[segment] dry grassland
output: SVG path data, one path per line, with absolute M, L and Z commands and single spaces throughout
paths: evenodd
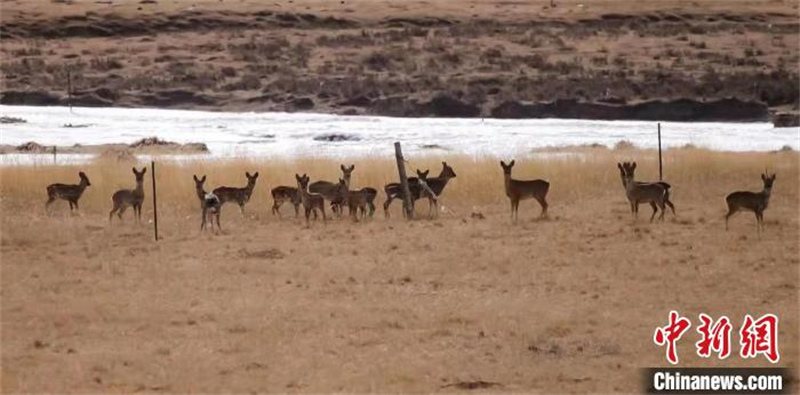
M 686 148 L 666 151 L 665 170 L 679 214 L 663 223 L 647 223 L 648 207 L 638 222 L 631 220 L 615 161 L 638 160 L 638 179 L 657 179 L 657 163 L 654 151 L 580 148 L 571 155 L 538 153 L 516 158 L 515 178 L 546 178 L 551 182 L 550 219 L 538 220 L 538 208 L 530 200 L 522 203 L 519 223 L 510 223 L 498 160 L 460 156 L 410 158 L 409 168 L 422 167 L 437 173 L 444 158 L 458 174 L 442 195 L 447 210 L 434 220 L 403 221 L 396 202 L 389 221 L 381 215 L 358 224 L 344 218 L 305 228 L 285 205 L 282 219 L 270 215 L 270 187 L 293 184 L 294 172 L 308 172 L 313 179 L 335 179 L 339 162 L 327 159 L 214 161 L 158 164 L 160 242 L 152 241 L 152 223 L 107 223 L 111 195 L 116 188 L 134 186 L 129 163 L 100 162 L 82 166 L 0 167 L 2 282 L 2 386 L 3 392 L 211 392 L 456 392 L 469 382 L 485 381 L 492 392 L 640 392 L 638 367 L 665 366 L 664 351 L 651 342 L 654 327 L 665 325 L 669 309 L 676 309 L 696 322 L 698 313 L 730 316 L 738 329 L 744 314 L 776 313 L 780 318 L 781 365 L 798 369 L 799 170 L 797 153 L 725 153 Z M 222 235 L 201 234 L 192 174 L 208 174 L 208 187 L 245 184 L 244 171 L 261 173 L 245 218 L 231 205 L 223 209 Z M 760 190 L 759 174 L 767 167 L 778 174 L 762 239 L 757 238 L 753 214 L 739 214 L 724 232 L 724 195 L 736 189 Z M 86 171 L 92 183 L 81 201 L 81 213 L 71 217 L 63 201 L 45 216 L 45 185 L 54 182 L 76 182 L 78 169 Z M 378 187 L 396 177 L 391 159 L 374 158 L 355 161 L 354 185 Z M 764 358 L 701 361 L 694 353 L 694 326 L 679 344 L 680 363 L 690 366 L 767 366 Z M 144 217 L 152 213 L 149 172 Z M 486 219 L 471 219 L 472 211 L 484 213 Z

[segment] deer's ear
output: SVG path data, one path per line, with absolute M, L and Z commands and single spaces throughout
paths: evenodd
M 195 175 L 193 175 L 193 178 L 195 182 L 199 182 L 199 180 L 197 176 Z
M 340 168 L 343 172 L 347 170 L 346 169 L 344 165 L 342 164 L 340 164 Z
M 761 175 L 761 177 L 762 181 L 766 181 L 766 176 L 763 172 Z
M 510 167 L 513 167 L 515 164 L 515 160 L 512 159 L 512 160 L 509 164 Z
M 776 174 L 774 172 L 771 178 L 773 182 L 776 178 Z
M 258 178 L 259 174 L 259 172 L 255 172 L 253 175 L 253 178 Z
M 501 160 L 500 163 L 501 167 L 504 168 L 506 167 L 506 163 L 505 165 L 504 161 Z
M 354 164 L 350 166 L 349 170 L 352 171 L 353 171 L 355 166 Z
M 143 167 L 141 173 L 143 175 L 146 173 L 147 169 L 147 167 Z
M 206 175 L 203 175 L 202 179 L 201 177 L 201 182 L 205 182 L 206 180 Z

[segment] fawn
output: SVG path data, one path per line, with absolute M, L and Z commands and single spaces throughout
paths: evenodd
M 339 215 L 341 215 L 340 209 L 342 205 L 346 203 L 344 200 L 346 196 L 342 195 L 340 184 L 326 181 L 317 181 L 309 185 L 309 192 L 323 195 L 324 199 L 331 202 L 332 210 Z M 343 176 L 342 178 L 348 187 L 349 188 L 351 176 L 354 169 L 354 165 L 347 167 L 342 164 L 340 166 Z
M 240 206 L 240 211 L 244 216 L 244 205 L 249 201 L 256 183 L 259 173 L 257 172 L 252 175 L 248 172 L 245 172 L 248 182 L 246 186 L 242 188 L 230 187 L 224 187 L 226 186 L 219 187 L 213 190 L 213 194 L 217 196 L 220 202 L 220 207 L 228 202 L 235 202 Z
M 550 183 L 541 179 L 531 180 L 516 180 L 512 178 L 512 169 L 516 163 L 514 159 L 510 163 L 500 162 L 504 175 L 504 185 L 506 196 L 510 199 L 512 220 L 518 219 L 518 213 L 519 201 L 532 198 L 537 200 L 541 207 L 541 212 L 540 217 L 545 217 L 547 214 L 548 204 L 546 200 L 546 196 L 549 190 Z
M 427 197 L 429 201 L 429 218 L 433 213 L 433 208 L 435 204 L 438 212 L 438 197 L 443 191 L 450 179 L 456 178 L 456 174 L 453 169 L 444 161 L 442 162 L 443 168 L 438 177 L 426 179 L 426 183 L 433 193 L 423 193 L 424 188 L 420 183 L 418 177 L 410 177 L 408 181 L 411 195 L 412 207 L 414 202 L 422 197 Z M 389 217 L 388 208 L 394 199 L 403 199 L 403 192 L 401 183 L 391 183 L 386 185 L 384 189 L 388 199 L 383 203 L 385 218 Z
M 143 188 L 144 178 L 147 168 L 144 166 L 140 172 L 135 168 L 131 169 L 135 175 L 136 183 L 136 189 L 124 189 L 116 191 L 112 197 L 113 207 L 109 214 L 109 222 L 112 221 L 113 214 L 117 213 L 118 218 L 122 221 L 122 216 L 128 207 L 133 207 L 135 217 L 139 223 L 141 220 L 141 207 L 145 197 Z
M 658 220 L 664 220 L 666 202 L 669 201 L 669 190 L 672 186 L 665 182 L 646 183 L 634 181 L 635 170 L 637 166 L 636 162 L 631 163 L 625 162 L 621 164 L 617 163 L 626 193 L 626 195 L 630 203 L 631 211 L 635 218 L 638 218 L 638 208 L 640 203 L 650 203 L 653 210 L 650 220 L 652 223 L 658 210 L 662 210 Z M 674 206 L 670 203 L 672 209 L 674 215 Z
M 66 200 L 69 204 L 71 212 L 78 209 L 78 201 L 87 187 L 92 185 L 84 172 L 79 172 L 78 174 L 80 179 L 79 184 L 66 184 L 56 183 L 47 186 L 46 190 L 48 195 L 48 199 L 46 203 L 46 211 L 49 212 L 50 205 L 57 199 Z
M 204 190 L 204 183 L 206 180 L 206 176 L 204 175 L 200 178 L 193 174 L 196 189 L 196 193 L 200 202 L 202 222 L 201 223 L 201 231 L 204 230 L 207 220 L 211 225 L 212 232 L 214 228 L 214 223 L 216 219 L 217 230 L 221 230 L 220 221 L 220 215 L 221 203 L 218 197 L 212 193 L 209 193 Z
M 296 177 L 300 199 L 305 211 L 306 225 L 310 227 L 310 221 L 309 217 L 313 210 L 315 219 L 317 219 L 317 211 L 321 212 L 323 220 L 326 224 L 327 219 L 324 208 L 324 199 L 322 194 L 314 193 L 309 192 L 309 178 L 305 173 L 302 177 L 296 173 Z
M 287 201 L 291 202 L 294 207 L 295 213 L 295 218 L 299 216 L 299 207 L 301 203 L 297 187 L 279 186 L 272 189 L 271 192 L 273 199 L 272 214 L 280 216 L 280 212 L 279 210 L 282 204 Z
M 753 211 L 756 217 L 758 233 L 760 234 L 763 227 L 763 212 L 767 209 L 771 194 L 772 189 L 776 176 L 773 172 L 772 176 L 765 172 L 761 176 L 763 184 L 763 189 L 761 192 L 739 191 L 731 193 L 726 197 L 726 201 L 728 208 L 728 212 L 725 218 L 726 224 L 726 230 L 728 230 L 728 222 L 729 218 L 739 211 L 744 210 Z
M 367 207 L 370 203 L 370 196 L 374 199 L 375 195 L 370 194 L 368 190 L 373 188 L 363 188 L 360 190 L 349 190 L 346 181 L 343 179 L 339 179 L 340 190 L 345 197 L 343 201 L 348 207 L 351 218 L 356 222 L 358 221 L 359 217 L 363 219 L 366 215 Z M 372 205 L 371 213 L 374 212 L 374 205 Z

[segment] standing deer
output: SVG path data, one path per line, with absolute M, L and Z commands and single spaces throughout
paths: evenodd
M 79 184 L 65 184 L 57 183 L 47 186 L 46 190 L 48 195 L 48 199 L 46 203 L 46 212 L 49 212 L 50 205 L 57 199 L 66 200 L 69 204 L 71 212 L 78 209 L 78 202 L 86 188 L 92 185 L 84 172 L 79 172 L 78 174 L 80 179 Z
M 301 203 L 297 187 L 281 186 L 271 189 L 271 194 L 273 198 L 273 202 L 272 211 L 273 215 L 281 216 L 279 209 L 284 202 L 289 201 L 294 206 L 295 214 L 295 218 L 299 216 L 299 207 Z
M 427 197 L 429 202 L 429 217 L 433 215 L 434 204 L 438 215 L 438 196 L 440 196 L 450 179 L 456 178 L 456 174 L 453 169 L 444 161 L 442 162 L 443 168 L 438 177 L 426 179 L 426 183 L 433 193 L 424 193 L 424 189 L 417 176 L 408 178 L 409 189 L 411 194 L 412 208 L 415 201 L 423 197 Z M 394 199 L 403 199 L 403 189 L 401 183 L 391 183 L 386 185 L 384 189 L 388 199 L 383 203 L 385 218 L 389 217 L 388 208 Z
M 541 207 L 541 212 L 540 217 L 545 217 L 547 214 L 548 204 L 546 200 L 546 196 L 549 190 L 550 183 L 541 179 L 531 180 L 516 180 L 512 178 L 512 169 L 515 164 L 515 160 L 512 160 L 509 164 L 499 161 L 504 173 L 504 184 L 506 196 L 510 199 L 512 220 L 518 219 L 518 210 L 520 201 L 532 198 L 537 200 Z
M 317 210 L 321 212 L 323 220 L 326 224 L 327 219 L 324 208 L 324 199 L 322 194 L 314 193 L 309 192 L 309 178 L 305 173 L 302 177 L 296 173 L 296 177 L 300 199 L 304 208 L 306 221 L 306 226 L 310 226 L 310 215 L 313 210 L 315 219 L 317 219 Z
M 662 185 L 665 189 L 666 195 L 665 193 L 664 202 L 666 206 L 670 207 L 674 215 L 676 215 L 675 208 L 673 204 L 670 200 L 670 191 L 671 185 L 665 182 L 660 181 L 655 183 Z M 624 162 L 620 171 L 621 179 L 623 187 L 627 190 L 626 181 L 626 175 L 625 168 L 631 166 L 631 164 L 627 162 Z M 655 202 L 651 201 L 650 204 L 654 212 L 657 211 L 657 206 Z M 649 183 L 634 181 L 638 185 L 643 185 Z
M 213 194 L 217 196 L 220 202 L 220 207 L 228 202 L 235 202 L 240 206 L 240 211 L 244 216 L 244 206 L 249 201 L 256 183 L 259 173 L 257 172 L 252 175 L 247 171 L 245 174 L 248 180 L 247 184 L 244 188 L 228 187 L 222 186 L 213 190 Z
M 195 175 L 193 175 L 196 189 L 196 193 L 200 202 L 202 222 L 201 223 L 201 231 L 204 230 L 207 220 L 211 225 L 211 229 L 214 230 L 214 223 L 216 219 L 217 231 L 221 230 L 220 221 L 220 214 L 221 204 L 219 198 L 212 193 L 209 193 L 204 190 L 204 183 L 206 180 L 206 176 L 199 178 Z
M 339 215 L 341 215 L 340 207 L 347 202 L 344 201 L 345 197 L 341 192 L 341 188 L 339 184 L 326 181 L 317 181 L 309 185 L 309 192 L 320 194 L 327 200 L 331 202 L 332 210 Z M 342 163 L 340 166 L 343 176 L 342 178 L 346 183 L 349 188 L 352 173 L 354 169 L 354 164 L 346 168 Z
M 349 190 L 346 181 L 343 179 L 339 179 L 339 184 L 340 190 L 344 197 L 343 203 L 346 204 L 349 210 L 349 214 L 355 223 L 358 221 L 359 217 L 362 219 L 366 217 L 367 206 L 370 206 L 370 217 L 374 210 L 374 204 L 369 200 L 374 199 L 377 192 L 372 188 L 363 188 L 359 190 Z M 370 190 L 375 191 L 374 195 Z
M 109 222 L 112 221 L 113 214 L 117 213 L 118 218 L 122 221 L 122 216 L 128 207 L 133 207 L 135 217 L 139 223 L 141 220 L 141 207 L 145 198 L 143 186 L 144 178 L 147 168 L 144 166 L 140 172 L 136 168 L 132 168 L 136 181 L 136 189 L 124 189 L 116 191 L 112 197 L 113 207 L 109 214 Z
M 770 175 L 766 172 L 761 175 L 764 189 L 760 192 L 740 191 L 731 193 L 726 197 L 726 201 L 728 208 L 728 212 L 725 218 L 726 224 L 726 230 L 728 230 L 728 222 L 729 218 L 739 211 L 744 210 L 753 211 L 756 217 L 759 236 L 763 228 L 763 212 L 767 209 L 771 194 L 772 189 L 776 176 L 774 173 Z
M 666 202 L 669 200 L 669 190 L 671 186 L 667 182 L 643 183 L 634 181 L 635 174 L 635 170 L 637 166 L 636 162 L 631 163 L 625 162 L 621 164 L 618 163 L 623 185 L 625 186 L 626 194 L 631 206 L 631 211 L 635 218 L 638 218 L 638 208 L 640 203 L 650 203 L 653 210 L 650 220 L 652 223 L 658 210 L 662 210 L 658 220 L 664 220 Z M 672 207 L 674 215 L 674 206 L 669 205 Z

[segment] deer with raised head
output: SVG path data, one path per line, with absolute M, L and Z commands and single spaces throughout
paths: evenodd
M 46 203 L 46 212 L 49 212 L 50 205 L 57 199 L 66 200 L 69 204 L 71 212 L 78 209 L 78 202 L 83 193 L 88 186 L 91 186 L 89 179 L 83 171 L 78 173 L 80 180 L 78 184 L 65 184 L 57 183 L 49 185 L 46 188 L 48 199 Z
M 550 186 L 549 182 L 540 179 L 530 180 L 516 180 L 512 178 L 512 169 L 516 163 L 513 159 L 510 163 L 500 162 L 504 175 L 504 185 L 506 196 L 509 198 L 511 206 L 511 216 L 512 220 L 518 219 L 518 211 L 520 200 L 531 199 L 537 200 L 541 207 L 540 217 L 545 217 L 547 214 L 548 204 L 546 198 Z
M 766 172 L 761 175 L 763 185 L 763 189 L 759 192 L 741 191 L 733 192 L 726 197 L 726 201 L 728 208 L 728 212 L 725 218 L 726 224 L 726 230 L 728 230 L 728 221 L 730 217 L 741 210 L 745 210 L 754 212 L 757 222 L 757 227 L 759 236 L 764 225 L 763 212 L 767 209 L 776 175 L 774 173 L 770 175 Z
M 309 192 L 309 182 L 310 178 L 305 174 L 302 176 L 296 174 L 296 178 L 301 202 L 304 208 L 306 221 L 306 225 L 310 227 L 310 215 L 313 210 L 315 219 L 317 219 L 317 211 L 321 212 L 323 220 L 326 224 L 327 220 L 324 207 L 324 202 L 325 200 L 322 194 L 314 193 Z
M 672 186 L 665 182 L 645 183 L 647 182 L 637 182 L 634 180 L 635 174 L 635 170 L 637 166 L 636 162 L 631 163 L 625 162 L 617 165 L 626 191 L 626 195 L 629 201 L 634 218 L 638 218 L 638 209 L 640 203 L 649 203 L 653 210 L 650 220 L 652 223 L 659 208 L 661 212 L 658 220 L 664 220 L 665 210 L 666 204 L 669 200 L 669 190 Z M 670 203 L 669 205 L 672 209 L 674 215 L 674 206 Z
M 375 195 L 368 190 L 372 190 L 376 192 L 373 188 L 363 188 L 359 190 L 349 190 L 347 182 L 343 179 L 339 179 L 339 184 L 340 192 L 344 196 L 342 204 L 348 206 L 349 214 L 354 222 L 355 222 L 366 217 L 367 207 L 371 205 L 370 216 L 374 211 L 374 204 L 371 204 L 370 199 L 374 199 Z M 332 207 L 335 204 L 331 203 Z
M 201 221 L 201 231 L 204 230 L 206 224 L 208 221 L 211 225 L 212 232 L 214 229 L 214 224 L 216 219 L 217 230 L 221 230 L 220 221 L 220 215 L 221 203 L 219 198 L 215 194 L 206 192 L 204 189 L 204 183 L 206 180 L 206 176 L 204 175 L 200 178 L 193 174 L 197 196 L 200 202 L 202 220 Z
M 124 189 L 116 191 L 112 197 L 113 207 L 109 214 L 109 222 L 111 222 L 113 215 L 116 213 L 119 219 L 122 220 L 122 216 L 129 206 L 134 209 L 134 215 L 139 223 L 141 220 L 141 208 L 145 198 L 143 185 L 144 181 L 144 176 L 147 170 L 144 166 L 140 172 L 135 168 L 131 168 L 135 176 L 136 184 L 135 189 Z
M 425 189 L 419 181 L 419 177 L 412 177 L 408 178 L 409 189 L 411 194 L 412 208 L 415 201 L 423 197 L 427 197 L 429 202 L 429 217 L 433 216 L 434 205 L 436 209 L 436 214 L 438 214 L 438 198 L 450 180 L 457 177 L 453 169 L 444 160 L 442 163 L 442 170 L 438 177 L 427 178 L 426 182 L 432 193 L 423 193 Z M 394 199 L 403 199 L 403 189 L 401 183 L 391 183 L 386 185 L 384 189 L 388 199 L 383 203 L 385 218 L 389 217 L 388 208 Z
M 339 183 L 334 183 L 326 181 L 317 181 L 309 185 L 309 192 L 320 194 L 331 203 L 332 210 L 339 215 L 341 215 L 341 210 L 342 205 L 346 204 L 344 195 L 342 195 Z M 354 164 L 347 167 L 342 164 L 341 163 L 340 168 L 343 174 L 342 178 L 346 183 L 349 188 L 351 177 L 354 170 Z
M 273 199 L 272 214 L 280 216 L 280 208 L 283 203 L 288 201 L 293 205 L 295 212 L 295 218 L 299 216 L 299 207 L 301 203 L 297 187 L 279 186 L 272 189 L 271 192 Z
M 221 206 L 228 202 L 234 202 L 238 204 L 240 208 L 240 212 L 244 215 L 244 206 L 249 200 L 256 184 L 259 173 L 257 172 L 252 175 L 248 172 L 244 172 L 248 181 L 246 186 L 242 188 L 230 187 L 223 186 L 214 189 L 213 194 L 217 196 L 220 202 L 220 206 Z
M 662 181 L 660 181 L 655 183 L 663 186 L 665 190 L 665 194 L 664 201 L 665 205 L 671 209 L 674 215 L 676 215 L 675 208 L 673 204 L 670 199 L 670 191 L 671 185 Z M 625 168 L 631 166 L 631 163 L 625 161 L 620 169 L 621 180 L 623 186 L 627 192 L 626 182 L 626 175 Z M 651 200 L 650 205 L 654 212 L 658 211 L 657 210 L 657 204 Z M 643 182 L 634 181 L 636 184 L 641 185 L 647 184 L 649 183 Z

